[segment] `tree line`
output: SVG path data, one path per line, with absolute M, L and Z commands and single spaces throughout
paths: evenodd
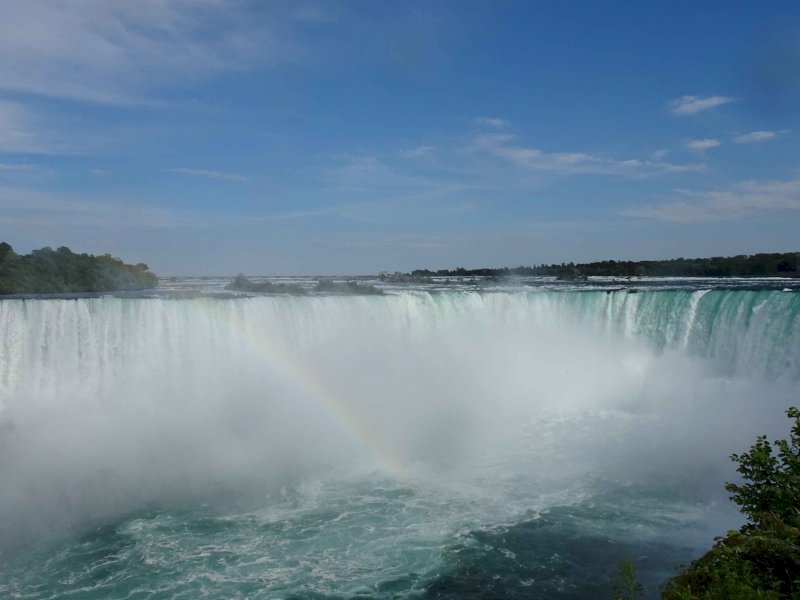
M 484 276 L 497 277 L 520 276 L 552 276 L 564 279 L 579 279 L 591 276 L 620 277 L 752 277 L 760 276 L 791 277 L 800 276 L 798 269 L 798 257 L 800 253 L 764 253 L 723 257 L 697 258 L 680 258 L 665 260 L 623 261 L 609 260 L 585 263 L 577 263 L 545 264 L 515 267 L 467 269 L 461 267 L 452 270 L 442 269 L 435 271 L 420 269 L 412 271 L 409 275 L 416 278 L 439 276 Z
M 62 246 L 55 250 L 49 247 L 42 248 L 25 255 L 17 254 L 9 243 L 0 242 L 0 294 L 53 293 L 128 291 L 154 288 L 158 283 L 158 277 L 149 271 L 148 265 L 141 263 L 134 265 L 127 264 L 109 254 L 98 256 L 72 252 L 68 247 Z
M 253 293 L 305 295 L 309 291 L 298 283 L 285 283 L 273 282 L 266 279 L 259 281 L 254 281 L 239 273 L 226 287 L 225 289 Z M 383 291 L 371 285 L 360 283 L 354 280 L 342 281 L 335 281 L 331 279 L 321 279 L 316 282 L 313 292 L 337 294 L 364 295 L 383 295 Z

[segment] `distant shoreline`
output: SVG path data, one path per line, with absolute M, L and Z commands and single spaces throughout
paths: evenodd
M 680 258 L 665 260 L 621 261 L 609 260 L 586 263 L 545 264 L 513 267 L 466 269 L 462 267 L 453 270 L 443 269 L 434 271 L 427 269 L 417 269 L 408 273 L 394 272 L 381 272 L 380 278 L 387 281 L 411 281 L 433 277 L 483 276 L 488 277 L 533 276 L 548 276 L 570 281 L 583 280 L 591 276 L 628 278 L 639 277 L 768 277 L 800 278 L 800 252 L 783 253 L 764 253 L 723 257 L 697 258 Z

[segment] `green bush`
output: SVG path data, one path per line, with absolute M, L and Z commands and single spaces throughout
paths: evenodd
M 317 282 L 314 291 L 326 293 L 345 294 L 368 295 L 383 295 L 383 291 L 374 286 L 367 284 L 359 284 L 356 280 L 351 280 L 343 282 L 339 282 L 328 279 L 324 279 Z
M 295 283 L 274 283 L 268 280 L 260 282 L 255 282 L 249 279 L 244 274 L 238 274 L 226 287 L 226 289 L 254 293 L 286 294 L 301 295 L 305 294 L 306 290 L 300 285 Z
M 787 411 L 788 417 L 794 420 L 789 439 L 776 440 L 773 445 L 763 436 L 759 436 L 748 453 L 731 455 L 743 480 L 741 484 L 727 483 L 725 487 L 748 521 L 739 531 L 730 531 L 726 536 L 718 538 L 712 549 L 680 572 L 662 586 L 662 599 L 673 600 L 706 599 L 711 600 L 800 598 L 800 410 L 792 406 Z
M 634 567 L 632 561 L 624 561 L 618 564 L 618 575 L 613 585 L 614 593 L 613 600 L 642 600 L 644 597 L 644 589 L 641 583 L 637 580 Z
M 788 440 L 775 440 L 774 445 L 778 450 L 777 455 L 773 455 L 773 446 L 767 441 L 766 436 L 759 436 L 749 452 L 741 455 L 733 454 L 731 459 L 739 463 L 737 470 L 746 482 L 742 485 L 726 484 L 726 490 L 732 493 L 731 499 L 736 503 L 752 525 L 758 526 L 775 519 L 787 522 L 797 521 L 800 502 L 800 410 L 792 406 L 787 411 L 787 415 L 795 421 Z

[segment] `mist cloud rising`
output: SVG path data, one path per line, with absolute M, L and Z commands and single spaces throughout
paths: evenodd
M 727 323 L 734 338 L 705 348 L 706 359 L 692 358 L 703 340 L 676 329 L 668 336 L 656 308 L 690 320 L 691 306 L 672 300 L 659 308 L 598 292 L 580 305 L 581 294 L 456 294 L 439 297 L 409 294 L 377 298 L 265 298 L 234 300 L 155 300 L 5 301 L 0 308 L 4 329 L 0 399 L 0 513 L 8 542 L 105 521 L 134 511 L 211 499 L 227 493 L 263 495 L 290 483 L 344 469 L 377 470 L 409 482 L 491 481 L 526 474 L 560 487 L 591 477 L 648 478 L 693 486 L 732 476 L 726 456 L 750 443 L 756 434 L 781 430 L 784 410 L 798 389 L 790 366 L 766 379 L 771 362 L 755 363 L 760 338 L 773 340 L 767 306 L 744 332 L 736 322 Z M 635 330 L 619 329 L 613 310 L 627 315 Z M 728 353 L 719 364 L 734 365 L 722 371 L 712 360 L 723 347 Z

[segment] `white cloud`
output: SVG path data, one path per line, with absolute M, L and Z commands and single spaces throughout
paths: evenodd
M 369 195 L 373 197 L 389 197 L 401 193 L 439 188 L 443 183 L 437 178 L 428 177 L 406 163 L 402 164 L 387 162 L 387 158 L 371 154 L 346 154 L 335 157 L 340 164 L 336 168 L 330 169 L 322 174 L 324 181 L 330 186 L 328 190 Z
M 655 151 L 651 154 L 651 159 L 654 161 L 662 161 L 670 153 L 669 149 L 662 148 Z
M 94 168 L 89 171 L 92 175 L 100 177 L 105 176 L 109 174 L 109 171 L 107 170 L 96 168 Z
M 499 129 L 504 128 L 509 126 L 509 122 L 505 119 L 493 117 L 477 117 L 473 119 L 473 124 L 483 127 L 487 127 Z
M 4 2 L 0 22 L 0 90 L 93 102 L 123 104 L 147 102 L 153 88 L 169 86 L 177 81 L 203 79 L 225 71 L 246 69 L 256 63 L 265 64 L 291 61 L 297 55 L 294 47 L 277 33 L 278 25 L 258 15 L 266 11 L 253 12 L 246 3 L 221 0 L 138 0 L 134 2 L 109 2 L 105 0 L 27 0 L 23 2 Z
M 733 98 L 722 96 L 713 96 L 704 98 L 696 96 L 687 95 L 673 101 L 671 105 L 671 111 L 673 115 L 684 116 L 693 115 L 706 110 L 732 102 Z
M 719 146 L 721 144 L 719 140 L 708 138 L 704 139 L 692 140 L 686 143 L 686 147 L 691 150 L 696 151 L 702 151 Z
M 625 209 L 620 213 L 627 216 L 682 223 L 693 223 L 713 221 L 736 220 L 749 217 L 761 212 L 769 212 L 787 210 L 800 210 L 800 178 L 789 180 L 747 181 L 736 184 L 725 190 L 698 191 L 692 190 L 677 190 L 678 199 L 669 202 Z
M 220 180 L 243 182 L 248 180 L 247 177 L 237 174 L 205 169 L 183 168 L 171 168 L 164 171 L 185 175 L 204 177 Z
M 450 211 L 447 199 L 465 191 L 469 186 L 431 182 L 427 189 L 413 190 L 405 190 L 398 194 L 398 188 L 390 185 L 384 188 L 372 187 L 358 190 L 366 193 L 369 200 L 361 202 L 353 202 L 288 212 L 268 214 L 247 218 L 248 223 L 315 218 L 320 217 L 331 216 L 352 221 L 371 223 L 397 223 L 410 218 L 416 222 L 424 213 L 426 219 Z
M 0 171 L 26 171 L 30 170 L 34 168 L 34 166 L 30 164 L 18 163 L 0 163 Z
M 451 237 L 440 237 L 413 235 L 404 235 L 400 236 L 395 236 L 383 237 L 375 239 L 355 240 L 347 240 L 337 243 L 338 246 L 346 248 L 366 249 L 381 248 L 412 248 L 426 250 L 433 250 L 447 248 L 462 244 L 463 240 Z
M 422 158 L 430 156 L 436 149 L 436 146 L 427 145 L 423 145 L 412 149 L 400 152 L 400 155 L 407 158 Z
M 502 159 L 518 167 L 530 170 L 545 171 L 571 175 L 589 174 L 631 176 L 637 176 L 702 170 L 705 167 L 701 164 L 687 165 L 676 164 L 655 160 L 628 159 L 622 160 L 579 152 L 563 152 L 549 153 L 535 148 L 527 147 L 514 143 L 517 136 L 510 134 L 491 134 L 474 137 L 472 144 L 473 151 L 485 153 Z
M 760 131 L 755 131 L 745 134 L 737 136 L 733 139 L 734 143 L 741 144 L 757 143 L 773 139 L 788 132 L 787 130 L 775 131 L 768 131 L 758 130 Z
M 288 220 L 314 218 L 331 215 L 344 216 L 351 210 L 360 206 L 357 204 L 348 204 L 344 205 L 338 205 L 315 209 L 303 210 L 263 215 L 248 220 L 252 221 Z
M 0 152 L 36 152 L 42 145 L 34 132 L 33 118 L 28 110 L 20 104 L 6 101 L 0 101 Z
M 199 223 L 192 218 L 158 206 L 112 200 L 94 199 L 76 199 L 68 195 L 21 188 L 0 186 L 0 225 L 19 227 L 27 231 L 51 229 L 57 231 L 68 229 L 85 230 L 95 228 L 127 229 L 131 227 L 154 229 L 197 226 Z
M 0 152 L 15 154 L 81 154 L 92 148 L 101 148 L 107 145 L 112 138 L 119 142 L 121 135 L 109 135 L 110 131 L 107 127 L 101 134 L 96 130 L 82 126 L 87 122 L 82 119 L 59 119 L 54 116 L 36 111 L 27 104 L 0 99 Z

